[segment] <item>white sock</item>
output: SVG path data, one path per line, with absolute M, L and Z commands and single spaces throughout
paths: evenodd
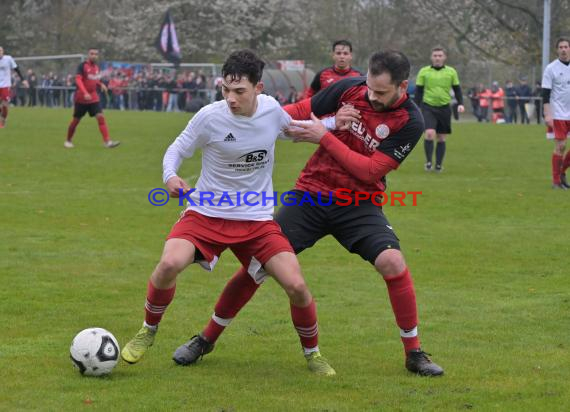
M 314 352 L 319 352 L 319 348 L 318 345 L 312 348 L 307 348 L 303 347 L 304 355 L 307 356 Z
M 159 324 L 155 325 L 150 325 L 145 322 L 147 321 L 144 321 L 143 324 L 143 326 L 155 332 L 157 331 L 158 325 Z

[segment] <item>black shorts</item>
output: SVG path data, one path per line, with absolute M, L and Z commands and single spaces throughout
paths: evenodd
M 451 117 L 452 113 L 449 105 L 443 106 L 431 106 L 424 103 L 422 106 L 422 113 L 424 118 L 425 124 L 425 129 L 435 129 L 437 134 L 451 134 Z
M 88 112 L 91 118 L 102 112 L 101 106 L 99 102 L 94 103 L 87 104 L 75 103 L 74 106 L 74 112 L 73 117 L 78 118 L 82 118 Z
M 290 242 L 296 254 L 312 246 L 323 237 L 330 234 L 346 249 L 351 253 L 357 254 L 374 265 L 377 256 L 386 249 L 400 249 L 399 240 L 380 208 L 371 202 L 360 202 L 360 205 L 338 206 L 334 202 L 328 206 L 319 205 L 314 194 L 313 197 L 315 205 L 305 202 L 299 205 L 304 192 L 293 190 L 289 196 L 287 202 L 296 204 L 289 206 L 283 205 L 275 216 L 275 221 L 280 225 L 283 232 Z M 328 197 L 324 196 L 324 201 L 328 201 Z

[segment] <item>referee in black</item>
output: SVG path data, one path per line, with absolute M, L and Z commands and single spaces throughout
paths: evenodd
M 437 136 L 436 157 L 435 171 L 440 173 L 443 169 L 442 165 L 446 148 L 446 135 L 451 134 L 451 109 L 450 105 L 451 99 L 450 91 L 453 89 L 458 105 L 458 113 L 464 113 L 463 98 L 456 69 L 444 64 L 447 58 L 445 50 L 441 47 L 433 47 L 431 54 L 431 65 L 423 67 L 419 72 L 416 79 L 415 102 L 421 107 L 425 123 L 425 136 L 424 145 L 426 157 L 425 170 L 432 171 L 432 161 L 435 136 Z

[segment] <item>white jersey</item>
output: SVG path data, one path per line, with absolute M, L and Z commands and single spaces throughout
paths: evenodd
M 544 71 L 542 82 L 542 88 L 546 88 L 551 90 L 550 101 L 551 112 L 554 120 L 570 120 L 570 65 L 566 65 L 558 59 L 549 64 Z
M 272 174 L 274 162 L 275 141 L 290 124 L 291 118 L 280 106 L 274 98 L 266 95 L 257 95 L 257 112 L 251 117 L 240 116 L 232 114 L 226 102 L 222 100 L 204 107 L 192 118 L 184 130 L 167 150 L 163 162 L 163 179 L 165 183 L 175 175 L 183 159 L 191 157 L 198 148 L 202 148 L 202 169 L 194 191 L 189 196 L 187 209 L 208 216 L 236 220 L 251 220 L 260 221 L 272 219 L 274 206 L 278 202 L 269 198 L 273 196 Z
M 11 78 L 13 68 L 14 70 L 17 66 L 15 60 L 9 55 L 4 55 L 0 60 L 0 88 L 4 88 L 11 87 L 12 83 Z

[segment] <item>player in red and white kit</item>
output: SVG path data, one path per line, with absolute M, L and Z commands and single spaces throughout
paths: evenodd
M 14 59 L 9 55 L 5 55 L 3 47 L 0 47 L 0 128 L 4 128 L 5 126 L 8 113 L 9 104 L 11 99 L 11 90 L 12 82 L 11 78 L 13 69 L 24 83 L 26 82 Z
M 78 67 L 75 79 L 76 83 L 76 87 L 74 99 L 74 109 L 73 118 L 68 128 L 67 138 L 64 144 L 64 148 L 74 148 L 72 141 L 77 126 L 83 117 L 87 112 L 92 117 L 96 118 L 104 142 L 104 146 L 108 148 L 113 148 L 118 146 L 121 142 L 111 140 L 109 136 L 109 131 L 101 107 L 97 89 L 100 86 L 105 93 L 108 89 L 100 80 L 101 76 L 99 67 L 97 64 L 99 57 L 99 50 L 95 48 L 88 49 L 88 59 L 80 64 Z
M 562 37 L 557 40 L 556 46 L 558 58 L 547 66 L 543 75 L 542 84 L 542 88 L 544 108 L 544 115 L 545 121 L 549 129 L 547 133 L 552 131 L 555 141 L 554 153 L 552 155 L 552 164 L 553 188 L 566 190 L 570 188 L 566 176 L 566 172 L 570 165 L 570 150 L 564 155 L 568 136 L 570 136 L 570 38 Z
M 313 246 L 318 240 L 330 234 L 345 248 L 372 264 L 385 281 L 405 352 L 405 366 L 409 371 L 424 376 L 443 375 L 443 369 L 432 361 L 420 347 L 416 298 L 412 278 L 400 248 L 399 241 L 386 217 L 370 198 L 376 192 L 386 190 L 386 175 L 399 167 L 415 146 L 424 131 L 423 118 L 419 109 L 406 93 L 410 68 L 409 60 L 399 51 L 378 52 L 370 57 L 367 77 L 357 77 L 340 81 L 310 98 L 284 108 L 295 119 L 305 119 L 316 116 L 320 117 L 337 112 L 348 105 L 359 111 L 360 120 L 352 121 L 349 130 L 329 133 L 319 124 L 297 125 L 306 130 L 289 132 L 300 140 L 320 145 L 299 176 L 288 206 L 280 209 L 275 218 L 297 254 Z M 210 352 L 219 336 L 241 309 L 251 298 L 259 286 L 247 276 L 247 272 L 243 266 L 227 284 L 215 307 L 214 314 L 201 335 L 208 346 L 199 347 L 200 342 L 195 343 L 196 358 Z M 342 188 L 367 193 L 370 199 L 343 206 L 334 201 L 326 206 L 318 202 L 318 193 L 337 193 Z
M 247 276 L 256 284 L 260 284 L 268 274 L 276 280 L 289 296 L 292 321 L 298 333 L 309 370 L 317 374 L 331 376 L 336 372 L 320 354 L 318 343 L 318 329 L 315 303 L 304 280 L 296 257 L 291 246 L 279 227 L 273 220 L 273 203 L 247 197 L 250 191 L 273 195 L 272 176 L 275 141 L 290 124 L 291 118 L 273 97 L 260 94 L 263 88 L 261 80 L 264 63 L 251 51 L 243 50 L 231 54 L 222 67 L 222 89 L 225 100 L 205 106 L 194 116 L 185 129 L 168 149 L 163 160 L 163 180 L 172 196 L 178 196 L 180 189 L 187 193 L 188 208 L 170 232 L 161 258 L 149 281 L 145 309 L 145 321 L 140 331 L 121 351 L 122 358 L 129 363 L 137 363 L 153 343 L 160 320 L 174 296 L 177 275 L 192 263 L 199 263 L 207 270 L 212 270 L 222 252 L 229 247 L 246 269 Z M 194 191 L 176 173 L 183 159 L 193 156 L 196 149 L 202 149 L 202 170 Z M 187 365 L 196 360 L 192 345 L 202 337 L 196 336 L 175 351 L 173 359 L 177 364 Z M 203 201 L 203 193 L 212 194 L 208 201 Z
M 350 77 L 362 76 L 362 73 L 356 70 L 351 67 L 352 59 L 352 44 L 347 40 L 340 40 L 333 43 L 332 48 L 332 52 L 333 66 L 323 69 L 316 74 L 305 94 L 306 99 L 311 97 L 321 90 L 340 80 Z

